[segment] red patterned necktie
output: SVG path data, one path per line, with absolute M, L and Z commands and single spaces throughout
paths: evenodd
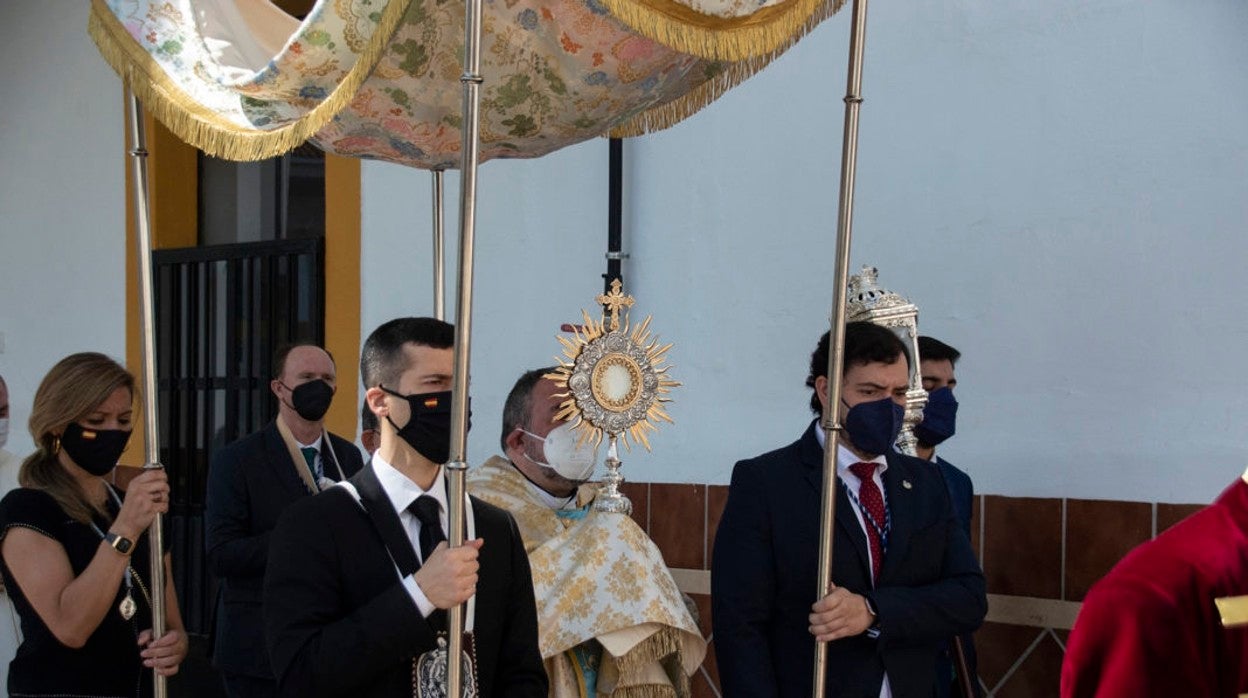
M 849 470 L 860 480 L 858 501 L 865 519 L 864 523 L 870 548 L 873 582 L 878 580 L 884 555 L 882 533 L 887 521 L 887 516 L 881 491 L 872 478 L 878 464 L 869 462 L 859 462 L 849 466 Z

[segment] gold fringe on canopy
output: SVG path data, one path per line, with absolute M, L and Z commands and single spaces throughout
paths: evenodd
M 614 16 L 642 35 L 680 52 L 706 59 L 733 62 L 777 56 L 842 7 L 845 0 L 787 0 L 740 17 L 722 17 L 700 13 L 683 4 L 669 0 L 599 0 Z
M 622 21 L 647 37 L 681 51 L 706 58 L 724 61 L 722 72 L 680 97 L 650 109 L 611 129 L 608 136 L 619 138 L 634 137 L 667 129 L 695 114 L 767 66 L 818 25 L 841 9 L 846 0 L 788 0 L 745 17 L 727 19 L 701 14 L 669 0 L 601 0 Z
M 663 104 L 651 108 L 611 129 L 607 135 L 614 138 L 630 138 L 665 130 L 692 116 L 715 101 L 725 93 L 743 82 L 764 68 L 773 60 L 775 56 L 764 56 L 724 65 L 721 72 L 687 93 Z
M 355 63 L 335 89 L 315 107 L 296 120 L 270 130 L 238 124 L 225 118 L 189 96 L 133 38 L 103 0 L 92 0 L 88 31 L 103 57 L 140 99 L 145 109 L 182 140 L 212 156 L 235 161 L 257 161 L 285 154 L 306 141 L 349 105 L 382 56 L 413 0 L 387 0 L 380 14 L 376 29 Z

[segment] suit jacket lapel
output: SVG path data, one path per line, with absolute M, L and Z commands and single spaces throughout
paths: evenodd
M 910 476 L 904 465 L 891 453 L 886 456 L 890 466 L 884 471 L 882 478 L 884 482 L 891 525 L 888 547 L 881 571 L 881 578 L 888 579 L 891 572 L 905 560 L 910 538 L 914 528 L 915 495 L 913 490 Z
M 364 507 L 403 576 L 412 574 L 421 567 L 410 539 L 398 515 L 376 476 L 370 463 L 349 480 L 356 487 Z
M 265 434 L 266 463 L 271 469 L 275 477 L 293 498 L 308 495 L 308 490 L 304 482 L 298 477 L 288 448 L 278 429 L 276 420 L 266 427 Z
M 844 534 L 848 536 L 857 553 L 858 559 L 867 579 L 871 576 L 866 536 L 852 508 L 852 504 L 845 493 L 843 484 L 837 483 L 835 515 L 836 525 L 840 526 Z M 806 481 L 818 493 L 821 501 L 822 494 L 824 449 L 820 446 L 814 430 L 820 427 L 817 419 L 802 437 L 800 444 Z M 822 512 L 816 511 L 815 515 L 821 518 Z

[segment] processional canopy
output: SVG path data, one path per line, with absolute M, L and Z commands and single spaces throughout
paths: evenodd
M 864 264 L 859 274 L 850 277 L 846 302 L 846 318 L 848 322 L 865 321 L 889 328 L 899 335 L 909 348 L 911 357 L 909 384 L 907 392 L 905 421 L 896 446 L 904 453 L 914 455 L 917 441 L 913 434 L 913 427 L 922 420 L 923 410 L 927 400 L 927 393 L 922 387 L 918 341 L 918 307 L 903 296 L 880 286 L 878 282 L 878 269 Z
M 182 139 L 213 156 L 234 160 L 257 160 L 283 154 L 309 139 L 327 152 L 432 169 L 460 166 L 461 84 L 465 8 L 463 0 L 318 0 L 301 22 L 265 0 L 93 0 L 89 30 L 104 57 L 156 117 Z M 843 0 L 489 0 L 483 5 L 480 159 L 536 157 L 602 135 L 631 136 L 666 128 L 689 116 L 759 70 L 842 6 Z
M 583 326 L 572 328 L 572 337 L 558 336 L 563 352 L 558 368 L 546 376 L 566 391 L 556 419 L 570 421 L 582 441 L 590 440 L 597 446 L 605 436 L 609 443 L 603 489 L 595 500 L 595 509 L 624 513 L 631 511 L 631 503 L 617 490 L 623 479 L 618 473 L 619 466 L 617 440 L 622 440 L 631 451 L 631 440 L 651 450 L 647 432 L 656 431 L 658 421 L 673 422 L 664 407 L 671 389 L 681 384 L 667 376 L 666 354 L 673 344 L 660 345 L 658 338 L 650 333 L 651 315 L 633 328 L 627 311 L 634 305 L 636 299 L 623 293 L 621 280 L 617 279 L 611 283 L 611 291 L 594 299 L 605 308 L 597 321 L 582 309 Z

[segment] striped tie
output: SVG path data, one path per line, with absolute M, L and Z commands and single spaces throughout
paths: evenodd
M 304 447 L 300 449 L 303 455 L 314 482 L 319 488 L 319 483 L 323 476 L 323 471 L 318 465 L 317 459 L 318 451 L 315 447 Z
M 884 553 L 882 532 L 886 524 L 887 516 L 884 502 L 881 491 L 874 481 L 873 476 L 877 463 L 859 462 L 849 466 L 849 470 L 860 480 L 859 501 L 864 515 L 866 532 L 870 547 L 873 582 L 878 581 Z

